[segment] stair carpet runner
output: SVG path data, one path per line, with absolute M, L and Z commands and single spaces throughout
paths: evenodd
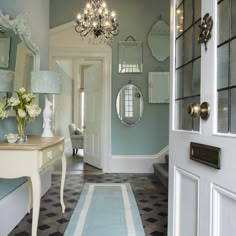
M 159 163 L 153 164 L 154 172 L 155 175 L 166 188 L 168 188 L 168 183 L 169 167 L 168 169 L 169 161 L 169 156 L 167 153 L 165 156 L 165 163 Z

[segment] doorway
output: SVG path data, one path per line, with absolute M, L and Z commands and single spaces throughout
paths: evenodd
M 90 45 L 84 41 L 74 32 L 73 27 L 73 22 L 69 23 L 51 30 L 50 31 L 50 69 L 55 70 L 57 65 L 57 61 L 63 60 L 67 60 L 80 61 L 81 65 L 86 61 L 85 65 L 89 61 L 100 61 L 102 64 L 102 80 L 101 85 L 102 91 L 101 106 L 100 104 L 101 112 L 101 138 L 100 142 L 101 154 L 100 156 L 101 160 L 101 168 L 103 172 L 109 172 L 110 168 L 111 150 L 111 71 L 112 55 L 112 51 L 110 47 L 106 45 L 102 46 L 98 46 Z M 78 79 L 75 79 L 73 88 L 72 93 L 75 94 L 74 90 L 78 88 Z M 79 67 L 73 67 L 73 73 L 76 73 L 76 70 L 79 70 Z M 55 116 L 54 115 L 54 125 L 56 121 L 61 119 Z M 73 101 L 75 102 L 79 102 L 78 98 Z M 57 95 L 55 95 L 53 100 L 55 100 Z M 79 121 L 75 119 L 75 124 Z M 68 137 L 67 140 L 68 143 Z
M 55 117 L 54 126 L 56 134 L 62 136 L 66 137 L 66 149 L 68 149 L 68 155 L 71 151 L 70 135 L 68 129 L 68 124 L 73 123 L 83 132 L 84 140 L 84 144 L 83 149 L 78 149 L 78 155 L 81 159 L 83 156 L 83 162 L 100 169 L 102 168 L 102 155 L 101 151 L 102 129 L 102 101 L 103 91 L 102 80 L 103 76 L 102 69 L 102 61 L 99 59 L 93 60 L 82 58 L 84 59 L 63 59 L 57 60 L 55 70 L 61 75 L 62 89 L 61 94 L 54 97 L 54 115 Z

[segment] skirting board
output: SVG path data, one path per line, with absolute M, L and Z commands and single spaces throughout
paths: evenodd
M 165 163 L 164 158 L 165 154 L 167 154 L 169 150 L 169 146 L 167 146 L 164 148 L 158 153 L 154 155 L 113 155 L 112 158 L 110 165 L 110 173 L 152 173 L 154 172 L 153 165 L 155 163 Z

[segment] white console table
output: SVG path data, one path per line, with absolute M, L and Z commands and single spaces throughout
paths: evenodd
M 29 195 L 28 212 L 30 212 L 31 206 L 31 199 L 33 197 L 32 236 L 36 236 L 37 232 L 38 220 L 40 208 L 41 182 L 40 177 L 40 172 L 44 169 L 52 165 L 56 160 L 61 159 L 62 161 L 62 173 L 60 195 L 60 200 L 62 208 L 62 212 L 64 213 L 65 209 L 63 198 L 64 184 L 65 180 L 66 168 L 66 159 L 64 153 L 64 137 L 59 137 L 45 138 L 34 136 L 29 136 L 28 141 L 24 143 L 17 143 L 11 144 L 0 140 L 0 178 L 16 178 L 24 176 L 28 176 L 31 179 L 32 197 L 31 196 L 31 189 L 29 189 Z

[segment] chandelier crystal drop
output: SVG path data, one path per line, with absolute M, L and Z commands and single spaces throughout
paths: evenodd
M 80 35 L 80 36 L 84 38 L 85 37 L 89 39 L 89 43 L 98 44 L 104 44 L 106 43 L 119 33 L 117 20 L 116 18 L 116 14 L 114 11 L 110 11 L 108 10 L 106 2 L 98 0 L 90 0 L 86 5 L 84 9 L 84 10 L 77 14 L 77 16 L 75 20 L 76 24 L 75 29 Z

